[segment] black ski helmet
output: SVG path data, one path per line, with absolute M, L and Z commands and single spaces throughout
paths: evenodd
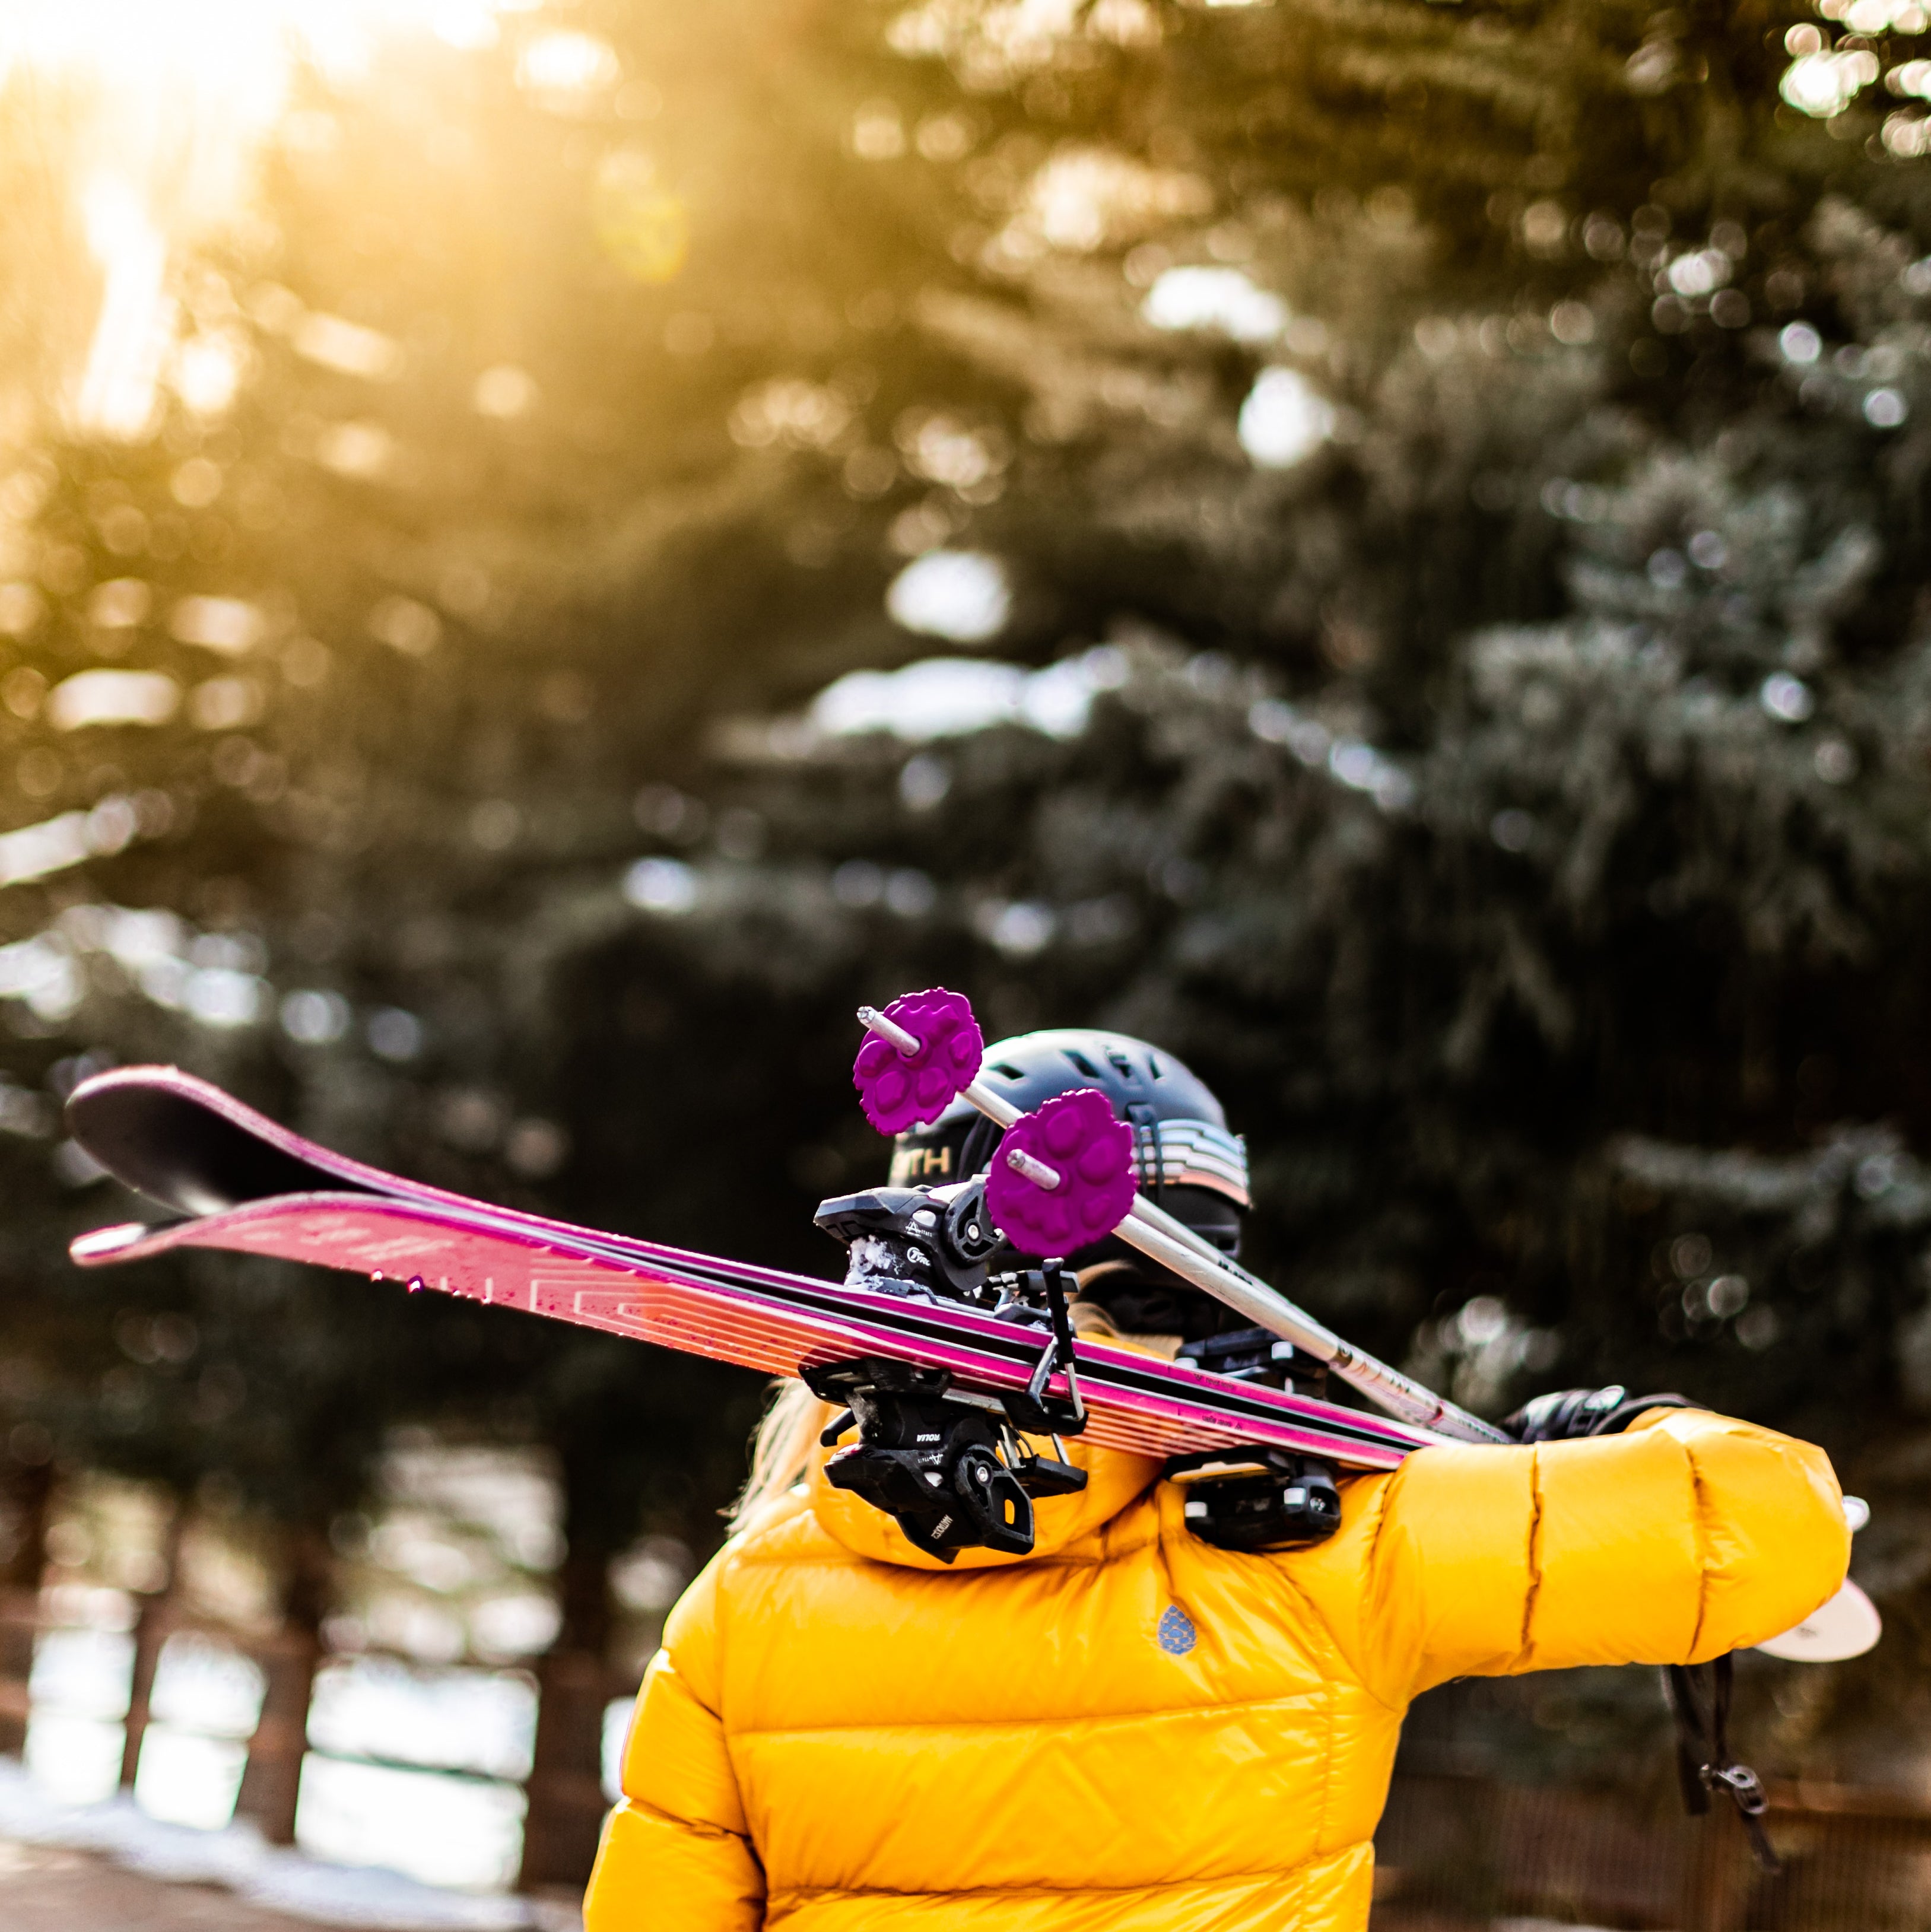
M 1232 1256 L 1239 1251 L 1242 1210 L 1249 1204 L 1245 1144 L 1228 1130 L 1223 1107 L 1208 1086 L 1173 1055 L 1131 1036 L 1093 1028 L 1042 1030 L 996 1042 L 987 1048 L 980 1080 L 1024 1112 L 1055 1096 L 1083 1088 L 1100 1091 L 1134 1132 L 1136 1174 L 1142 1193 Z M 1180 1333 L 1190 1340 L 1245 1324 L 1242 1317 L 1113 1237 L 1068 1259 L 1076 1270 L 1098 1270 L 1082 1294 L 1107 1306 L 1122 1330 L 1143 1333 Z M 970 1179 L 988 1166 L 1002 1132 L 962 1097 L 932 1122 L 896 1136 L 890 1176 L 893 1186 L 936 1186 Z

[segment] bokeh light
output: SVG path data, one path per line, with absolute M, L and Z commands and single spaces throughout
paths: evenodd
M 967 644 L 987 642 L 1003 630 L 1011 611 L 1011 593 L 1003 566 L 995 557 L 978 552 L 934 550 L 914 560 L 896 575 L 887 592 L 887 608 L 893 618 L 906 629 Z
M 1338 421 L 1334 407 L 1297 370 L 1274 366 L 1262 371 L 1244 402 L 1238 418 L 1238 434 L 1242 446 L 1257 466 L 1276 469 L 1292 468 L 1305 460 L 1332 436 Z

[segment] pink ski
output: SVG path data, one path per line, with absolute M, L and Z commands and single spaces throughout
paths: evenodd
M 1024 1388 L 1035 1373 L 1044 1339 L 1039 1330 L 956 1305 L 886 1294 L 659 1246 L 488 1204 L 383 1172 L 305 1141 L 194 1076 L 171 1068 L 137 1066 L 86 1081 L 70 1101 L 70 1122 L 81 1145 L 125 1184 L 186 1218 L 103 1228 L 74 1242 L 73 1258 L 86 1267 L 131 1262 L 184 1246 L 221 1249 L 302 1262 L 462 1296 L 779 1375 L 866 1355 L 950 1372 L 957 1388 L 992 1393 Z M 1082 1339 L 1077 1368 L 1096 1442 L 1156 1457 L 1263 1444 L 1361 1468 L 1392 1468 L 1412 1449 L 1440 1438 L 1413 1425 Z M 1063 1376 L 1047 1386 L 1063 1396 Z

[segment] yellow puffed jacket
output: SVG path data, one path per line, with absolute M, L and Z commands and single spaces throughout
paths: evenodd
M 1518 1448 L 1428 1448 L 1392 1472 L 1344 1481 L 1342 1529 L 1317 1548 L 1265 1557 L 1220 1551 L 1185 1530 L 1179 1493 L 1149 1461 L 1087 1450 L 1088 1490 L 1040 1506 L 1038 1551 L 1021 1561 L 969 1552 L 950 1570 L 911 1550 L 887 1517 L 814 1478 L 720 1552 L 676 1608 L 644 1684 L 587 1908 L 587 1932 L 865 1932 L 914 1926 L 929 1932 L 1357 1932 L 1368 1920 L 1374 1831 L 1407 1704 L 1421 1690 L 1452 1678 L 1584 1664 L 1701 1661 L 1793 1626 L 1836 1590 L 1849 1546 L 1837 1484 L 1821 1451 L 1765 1430 L 1700 1412 L 1658 1411 L 1615 1437 Z

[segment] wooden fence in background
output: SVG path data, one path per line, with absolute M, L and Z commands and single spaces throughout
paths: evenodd
M 1577 1925 L 1630 1932 L 1921 1932 L 1931 1924 L 1931 1806 L 1870 1790 L 1840 1786 L 1771 1785 L 1768 1824 L 1785 1870 L 1771 1876 L 1755 1869 L 1741 1827 L 1728 1806 L 1706 1820 L 1683 1817 L 1674 1802 L 1650 1812 L 1613 1793 L 1562 1787 L 1515 1786 L 1467 1777 L 1398 1777 L 1377 1840 L 1378 1866 L 1373 1932 L 1455 1932 Z

